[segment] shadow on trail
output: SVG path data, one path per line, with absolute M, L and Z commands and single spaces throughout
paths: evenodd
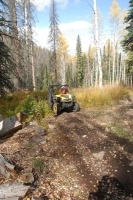
M 126 194 L 125 190 L 123 186 L 117 178 L 112 176 L 113 177 L 106 175 L 104 176 L 103 176 L 101 180 L 100 180 L 98 185 L 97 190 L 98 191 L 89 193 L 89 195 L 88 200 L 108 200 L 106 199 L 113 200 L 128 200 L 132 198 L 130 197 L 133 197 L 131 194 Z
M 109 171 L 109 175 L 113 174 L 116 178 L 104 176 L 105 172 L 103 170 L 103 178 L 99 183 L 101 186 L 103 179 L 108 187 L 108 182 L 113 185 L 113 181 L 116 185 L 117 179 L 121 182 L 121 183 L 125 189 L 125 194 L 128 195 L 133 194 L 133 166 L 130 166 L 131 161 L 129 155 L 129 154 L 133 152 L 133 144 L 128 141 L 129 140 L 118 138 L 120 137 L 115 136 L 111 133 L 106 133 L 104 127 L 96 122 L 90 115 L 83 113 L 79 112 L 78 114 L 74 114 L 76 113 L 66 115 L 65 118 L 60 118 L 58 122 L 58 127 L 67 142 L 68 147 L 69 151 L 68 153 L 73 156 L 71 158 L 80 164 L 76 166 L 79 173 L 84 175 L 84 182 L 90 190 L 93 189 L 93 185 L 96 184 L 97 178 L 96 176 L 97 172 L 95 168 L 93 173 L 90 172 L 89 168 L 84 161 L 83 157 L 84 157 L 82 149 L 77 149 L 81 143 L 89 153 L 91 157 L 94 153 L 98 153 L 104 150 L 105 154 L 103 158 L 105 162 L 106 160 Z M 112 193 L 112 197 L 108 198 L 109 199 L 115 200 Z M 101 189 L 98 189 L 98 196 Z M 104 200 L 100 196 L 101 199 Z M 123 198 L 118 198 L 121 199 Z

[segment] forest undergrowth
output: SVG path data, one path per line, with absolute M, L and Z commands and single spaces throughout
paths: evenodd
M 47 99 L 47 90 L 38 90 L 33 92 L 29 91 L 18 91 L 10 94 L 6 94 L 3 98 L 0 99 L 0 115 L 5 118 L 10 116 L 15 115 L 20 112 L 24 112 L 28 114 L 29 117 L 28 120 L 35 120 L 40 121 L 41 118 L 44 118 L 53 115 L 52 111 L 48 104 Z M 77 88 L 73 89 L 73 92 L 76 97 L 76 98 L 79 103 L 81 108 L 97 108 L 102 109 L 105 107 L 113 104 L 124 98 L 127 98 L 130 93 L 132 90 L 132 88 L 128 88 L 123 86 L 116 86 L 112 87 L 108 86 L 106 86 L 102 88 L 101 89 L 92 87 L 88 88 Z

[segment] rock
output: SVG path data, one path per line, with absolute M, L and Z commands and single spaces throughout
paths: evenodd
M 88 136 L 86 135 L 81 136 L 84 138 L 85 138 Z
M 24 128 L 18 131 L 17 134 L 29 133 L 33 132 L 35 136 L 36 134 L 37 136 L 37 134 L 41 136 L 45 135 L 46 133 L 46 129 L 43 127 L 39 125 L 30 125 L 28 126 L 27 126 Z
M 10 163 L 6 161 L 4 157 L 0 154 L 0 173 L 7 178 L 11 177 L 10 176 L 10 174 L 7 170 L 7 168 L 12 169 L 16 168 L 15 167 L 15 166 L 10 164 Z
M 35 196 L 34 197 L 33 195 L 31 200 L 45 200 L 43 198 Z
M 50 130 L 52 130 L 56 127 L 54 125 L 50 124 L 48 126 Z
M 52 124 L 55 122 L 56 118 L 50 118 L 52 117 L 48 118 L 45 118 L 41 120 L 47 123 Z
M 110 127 L 106 127 L 105 130 L 106 133 L 110 133 L 111 130 Z
M 37 125 L 36 128 L 35 134 L 36 133 L 42 136 L 46 134 L 46 128 L 45 128 L 41 126 Z
M 105 152 L 103 151 L 101 151 L 97 153 L 93 153 L 93 156 L 97 159 L 102 160 L 104 156 Z
M 0 174 L 7 178 L 11 177 L 10 176 L 10 173 L 8 172 L 4 166 L 0 165 Z
M 4 198 L 0 199 L 1 200 L 19 200 L 21 198 L 17 197 L 10 197 L 8 198 Z
M 46 140 L 44 140 L 39 143 L 43 145 L 46 144 Z
M 0 122 L 0 136 L 6 136 L 4 135 L 14 132 L 12 131 L 16 131 L 22 128 L 22 125 L 18 120 L 16 116 L 11 116 L 11 117 L 4 119 L 1 121 Z
M 133 168 L 133 162 L 132 160 L 130 164 L 129 162 L 129 166 L 132 166 Z
M 41 143 L 43 139 L 42 138 L 42 137 L 38 135 L 34 135 L 30 138 L 30 142 L 33 143 Z
M 35 121 L 31 121 L 29 122 L 25 122 L 25 127 L 32 125 L 37 125 L 39 124 Z
M 21 175 L 20 175 L 18 179 L 19 182 L 24 183 L 33 183 L 34 182 L 34 178 L 33 173 L 26 173 Z
M 28 191 L 30 187 L 31 186 L 26 186 L 21 183 L 13 183 L 11 184 L 6 184 L 0 185 L 0 199 L 9 200 L 17 200 L 21 198 L 19 197 L 24 197 L 25 195 Z

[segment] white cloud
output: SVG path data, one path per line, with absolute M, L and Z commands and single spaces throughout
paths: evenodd
M 49 6 L 51 1 L 49 0 L 33 0 L 33 2 L 35 5 L 38 11 L 40 11 L 44 9 L 45 7 Z M 69 1 L 70 0 L 56 0 L 57 4 L 58 2 L 61 7 L 66 7 Z
M 34 31 L 34 35 L 35 41 L 37 44 L 38 45 L 42 47 L 48 48 L 48 39 L 49 29 L 47 28 L 43 28 L 35 27 Z
M 81 41 L 82 47 L 82 51 L 87 51 L 90 43 L 91 43 L 89 32 L 89 28 L 91 27 L 90 23 L 87 21 L 75 21 L 68 23 L 64 23 L 60 24 L 60 29 L 62 33 L 66 38 L 69 44 L 69 51 L 70 53 L 74 53 L 75 52 L 77 39 L 78 34 L 79 34 Z M 41 46 L 41 47 L 45 47 L 48 48 L 48 39 L 49 29 L 47 28 L 40 28 L 38 26 L 35 30 L 36 33 L 35 36 L 34 36 L 37 41 L 37 44 Z
M 33 0 L 33 2 L 37 8 L 37 10 L 40 10 L 38 11 L 42 10 L 47 6 L 49 6 L 50 2 L 50 0 Z
M 84 30 L 90 27 L 91 26 L 89 22 L 87 21 L 72 21 L 74 22 L 64 23 L 60 24 L 60 28 L 62 31 L 69 30 Z

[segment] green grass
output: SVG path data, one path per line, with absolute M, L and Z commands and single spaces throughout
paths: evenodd
M 112 124 L 111 128 L 111 132 L 116 135 L 122 138 L 123 138 L 127 137 L 128 133 L 128 131 L 124 128 L 122 123 L 116 121 Z
M 35 169 L 40 171 L 41 172 L 45 172 L 45 174 L 48 170 L 46 163 L 46 161 L 42 158 L 32 158 L 32 165 L 34 169 L 35 167 Z
M 111 134 L 112 133 L 118 137 L 127 139 L 128 141 L 133 142 L 133 137 L 131 133 L 130 135 L 130 131 L 125 127 L 124 127 L 123 123 L 119 121 L 115 121 L 115 122 L 110 124 L 109 126 L 111 130 Z

